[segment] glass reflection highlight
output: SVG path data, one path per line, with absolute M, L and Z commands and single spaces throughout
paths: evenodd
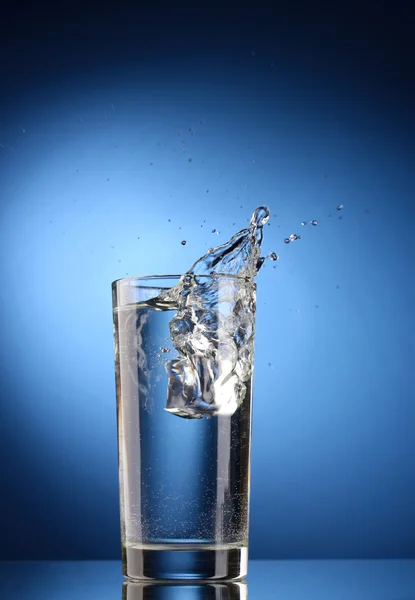
M 124 581 L 122 588 L 122 600 L 247 600 L 248 596 L 248 587 L 245 581 L 236 582 L 202 583 L 197 584 L 193 583 L 174 583 L 138 582 Z

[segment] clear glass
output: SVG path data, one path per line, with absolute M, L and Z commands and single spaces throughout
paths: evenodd
M 117 406 L 119 472 L 123 573 L 129 579 L 184 580 L 237 580 L 247 575 L 248 542 L 253 351 L 249 357 L 250 363 L 249 377 L 245 377 L 243 400 L 233 414 L 198 418 L 182 418 L 167 411 L 167 379 L 166 362 L 174 357 L 175 350 L 171 345 L 169 323 L 177 311 L 153 309 L 144 303 L 178 283 L 180 275 L 122 278 L 112 283 Z M 249 300 L 251 311 L 255 316 L 256 287 L 253 280 L 221 275 L 214 309 L 218 314 L 226 308 L 225 297 L 231 293 Z M 221 369 L 221 353 L 216 368 Z M 220 329 L 216 339 L 222 339 Z

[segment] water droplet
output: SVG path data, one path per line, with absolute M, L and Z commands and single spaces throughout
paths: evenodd
M 290 243 L 290 239 L 288 238 L 284 238 L 284 243 L 289 244 Z
M 216 233 L 216 229 L 212 229 L 212 233 Z
M 107 181 L 110 181 L 110 178 L 107 178 Z
M 113 245 L 109 246 L 113 249 L 116 247 Z
M 318 309 L 319 307 L 319 305 L 315 305 L 315 308 Z
M 317 226 L 318 225 L 318 221 L 317 220 L 313 220 L 309 222 L 314 226 Z
M 181 243 L 181 245 L 185 246 L 187 243 L 187 241 L 186 240 L 182 240 Z
M 188 162 L 192 162 L 192 158 L 190 156 L 188 159 Z
M 338 218 L 339 220 L 343 219 L 343 217 L 341 214 Z
M 340 289 L 340 286 L 338 285 L 336 285 L 336 289 Z
M 304 226 L 308 223 L 306 221 L 302 221 L 301 224 L 303 226 Z
M 343 209 L 345 207 L 343 206 L 345 205 L 341 204 L 337 206 L 336 209 L 337 210 L 339 211 Z
M 269 361 L 268 366 L 270 366 L 271 368 L 272 365 Z
M 273 261 L 275 261 L 279 259 L 278 253 L 277 255 L 275 252 L 271 252 L 269 255 L 269 258 Z
M 291 234 L 289 237 L 290 241 L 296 241 L 297 239 L 297 235 L 295 234 Z
M 167 347 L 162 347 L 160 348 L 162 353 L 170 353 L 171 351 L 171 349 Z
M 301 235 L 297 235 L 297 240 L 301 239 Z
M 270 215 L 270 210 L 266 207 L 262 206 L 258 208 L 257 208 L 254 213 L 251 220 L 251 225 L 255 225 L 259 227 L 265 225 L 269 219 Z
M 118 259 L 118 262 L 121 263 L 121 259 Z
M 209 193 L 209 189 L 208 190 L 207 188 L 206 193 Z

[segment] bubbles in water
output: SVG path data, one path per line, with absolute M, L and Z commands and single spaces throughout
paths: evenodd
M 289 237 L 290 241 L 295 241 L 300 238 L 299 237 L 297 234 L 291 234 Z
M 311 223 L 311 225 L 316 226 L 318 225 L 318 221 L 317 220 L 313 220 L 309 223 Z
M 216 233 L 216 229 L 212 229 L 212 233 Z
M 277 261 L 279 258 L 278 254 L 274 253 L 276 252 L 272 252 L 269 254 L 269 258 L 273 261 Z
M 339 211 L 343 209 L 345 207 L 343 206 L 345 205 L 341 204 L 337 206 L 336 209 L 337 210 Z
M 308 223 L 306 221 L 302 221 L 301 224 L 303 226 L 304 226 Z
M 182 240 L 181 243 L 181 245 L 185 246 L 187 243 L 187 241 L 186 240 Z
M 290 242 L 290 238 L 284 238 L 284 242 L 285 244 L 289 244 Z

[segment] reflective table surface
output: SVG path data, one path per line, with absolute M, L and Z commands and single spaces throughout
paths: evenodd
M 246 581 L 234 583 L 184 584 L 154 584 L 126 583 L 122 576 L 120 561 L 48 562 L 0 562 L 0 599 L 15 600 L 143 600 L 147 599 L 162 600 L 260 600 L 376 600 L 415 600 L 415 560 L 401 560 L 353 561 L 349 560 L 259 561 L 249 561 L 249 574 Z

